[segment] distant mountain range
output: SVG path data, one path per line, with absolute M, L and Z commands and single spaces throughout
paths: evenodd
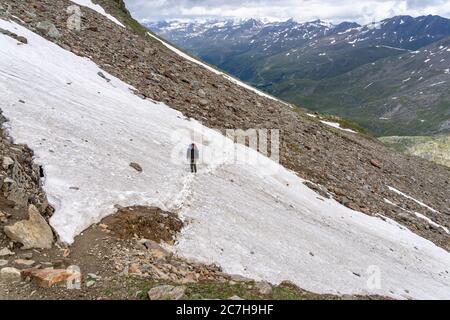
M 423 135 L 444 134 L 450 132 L 450 20 L 437 16 L 424 16 L 415 18 L 408 16 L 399 16 L 363 26 L 352 22 L 333 24 L 319 20 L 303 23 L 290 20 L 279 22 L 264 22 L 256 19 L 195 22 L 160 22 L 146 24 L 147 28 L 190 53 L 261 89 L 295 104 L 323 113 L 335 114 L 355 121 L 376 135 Z

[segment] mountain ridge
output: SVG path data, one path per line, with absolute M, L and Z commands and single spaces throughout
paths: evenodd
M 450 114 L 440 114 L 442 121 L 436 124 L 436 116 L 419 118 L 420 109 L 424 109 L 433 114 L 442 109 L 436 99 L 422 99 L 419 108 L 415 102 L 412 106 L 391 103 L 393 99 L 407 99 L 411 96 L 401 85 L 403 80 L 409 79 L 408 72 L 415 71 L 410 68 L 389 74 L 389 66 L 382 66 L 383 62 L 404 55 L 418 53 L 416 60 L 431 46 L 444 41 L 450 34 L 450 20 L 432 15 L 413 18 L 409 16 L 400 16 L 362 26 L 348 22 L 336 25 L 314 21 L 299 24 L 292 20 L 282 22 L 261 24 L 257 29 L 252 31 L 240 25 L 235 26 L 231 21 L 227 27 L 218 28 L 192 23 L 185 23 L 178 26 L 178 30 L 171 31 L 147 25 L 157 33 L 204 60 L 261 89 L 292 103 L 320 112 L 339 115 L 357 122 L 375 135 L 399 135 L 432 134 L 449 132 L 445 123 L 446 119 L 450 119 Z M 380 72 L 384 72 L 387 79 L 395 79 L 401 76 L 400 84 L 381 85 L 378 90 L 387 92 L 387 95 L 363 90 L 368 85 L 377 80 L 375 76 L 369 81 L 364 80 L 372 73 L 361 75 L 359 79 L 355 74 L 360 69 L 368 68 L 374 63 L 378 64 Z M 417 83 L 416 91 L 422 91 L 429 78 L 436 78 L 436 67 L 449 59 L 446 50 L 438 62 L 433 63 L 433 74 L 423 66 L 416 70 L 416 74 L 425 73 L 423 83 Z M 444 101 L 448 101 L 448 95 L 443 91 L 433 92 Z M 350 89 L 352 81 L 366 84 L 357 90 Z M 392 123 L 383 119 L 387 110 L 391 111 Z M 231 28 L 238 39 L 227 40 Z M 186 26 L 197 28 L 195 35 L 185 30 Z M 441 66 L 442 73 L 448 69 Z

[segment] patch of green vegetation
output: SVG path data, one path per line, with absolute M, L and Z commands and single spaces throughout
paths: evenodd
M 298 108 L 294 110 L 304 118 L 308 118 L 309 120 L 316 121 L 325 121 L 334 122 L 339 124 L 341 128 L 345 129 L 349 129 L 359 133 L 368 137 L 373 138 L 368 131 L 357 123 L 353 122 L 352 120 L 341 118 L 337 116 L 328 114 L 322 114 L 316 113 L 316 117 L 311 117 L 306 115 L 303 111 Z
M 203 281 L 198 283 L 185 284 L 186 292 L 184 299 L 190 300 L 213 299 L 227 300 L 234 296 L 247 300 L 263 300 L 267 299 L 274 300 L 337 300 L 342 298 L 337 296 L 316 294 L 300 289 L 292 285 L 286 284 L 282 284 L 278 286 L 273 286 L 273 292 L 269 295 L 263 295 L 259 293 L 255 286 L 255 282 L 239 282 L 233 283 L 227 282 Z M 146 300 L 148 299 L 147 292 L 153 287 L 161 285 L 178 285 L 170 282 L 145 280 L 141 282 L 139 293 L 137 298 Z
M 127 8 L 123 0 L 94 0 L 94 2 L 100 5 L 104 8 L 106 12 L 112 15 L 125 25 L 136 33 L 140 35 L 144 35 L 148 30 L 132 17 Z
M 438 136 L 401 136 L 385 137 L 379 138 L 382 142 L 398 151 L 411 155 L 420 157 L 437 163 L 445 166 L 450 167 L 450 135 L 442 135 Z

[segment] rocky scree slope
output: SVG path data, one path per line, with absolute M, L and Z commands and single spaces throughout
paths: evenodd
M 65 0 L 20 2 L 5 0 L 0 9 L 3 15 L 13 19 L 77 55 L 88 57 L 106 71 L 136 87 L 141 97 L 161 101 L 212 128 L 270 128 L 281 129 L 281 163 L 305 179 L 312 181 L 309 185 L 325 195 L 329 195 L 349 208 L 371 215 L 382 215 L 393 219 L 420 235 L 448 250 L 450 246 L 450 237 L 444 230 L 411 213 L 419 212 L 441 226 L 450 227 L 450 172 L 447 168 L 392 151 L 370 137 L 345 132 L 331 128 L 285 104 L 264 97 L 235 84 L 226 79 L 182 58 L 155 40 L 130 28 L 121 28 L 106 18 L 87 8 L 83 8 L 83 29 L 79 32 L 66 29 L 67 14 L 65 9 L 73 3 Z M 57 33 L 50 33 L 48 28 L 38 28 L 39 23 L 44 21 L 56 28 Z M 408 196 L 392 191 L 389 186 L 401 191 Z

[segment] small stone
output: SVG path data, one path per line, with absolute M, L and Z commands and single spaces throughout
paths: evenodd
M 88 288 L 94 286 L 96 282 L 95 280 L 88 280 L 86 283 L 86 285 Z
M 206 96 L 206 94 L 204 90 L 203 89 L 199 89 L 198 92 L 198 96 L 202 98 L 205 98 Z
M 18 256 L 22 259 L 26 259 L 29 260 L 33 258 L 33 253 L 31 252 L 27 252 L 29 253 L 23 253 Z
M 88 273 L 87 275 L 89 279 L 96 280 L 102 279 L 101 278 L 101 277 L 93 273 Z
M 62 269 L 67 268 L 70 264 L 68 260 L 66 259 L 57 259 L 59 260 L 54 260 L 51 264 L 54 268 L 58 269 Z
M 151 252 L 152 256 L 156 258 L 157 259 L 165 259 L 168 255 L 169 257 L 170 253 L 159 245 L 159 244 L 153 241 L 149 240 L 148 239 L 145 243 L 144 241 L 144 246 Z
M 371 160 L 370 161 L 371 165 L 372 165 L 377 168 L 381 169 L 382 167 L 381 163 L 377 160 L 373 159 Z
M 35 261 L 31 260 L 22 259 L 21 259 L 14 260 L 14 263 L 18 265 L 28 266 L 29 267 L 33 265 L 34 263 L 35 265 Z
M 112 81 L 110 80 L 112 79 L 107 78 L 100 70 L 97 74 L 102 78 L 108 82 Z
M 139 164 L 132 162 L 131 164 L 130 162 L 130 167 L 131 167 L 137 171 L 140 172 L 144 171 L 143 170 L 141 166 Z
M 0 267 L 2 267 L 8 264 L 9 263 L 8 260 L 6 260 L 0 259 Z
M 7 170 L 10 167 L 14 164 L 14 160 L 9 157 L 5 156 L 6 157 L 3 157 L 2 161 L 2 165 L 3 169 Z
M 0 257 L 9 256 L 14 255 L 15 253 L 11 251 L 7 248 L 6 247 L 0 250 Z
M 0 270 L 0 280 L 3 282 L 7 282 L 11 283 L 13 282 L 17 282 L 21 281 L 21 273 L 18 269 L 9 267 L 7 267 Z
M 140 266 L 135 263 L 131 264 L 128 268 L 128 274 L 139 275 L 143 274 L 142 273 L 139 267 Z
M 150 300 L 178 300 L 182 299 L 185 293 L 186 289 L 185 287 L 181 286 L 173 287 L 175 286 L 167 285 L 162 285 L 153 288 L 148 292 L 148 296 Z
M 268 295 L 272 294 L 273 290 L 271 285 L 267 282 L 263 282 L 265 281 L 256 283 L 255 287 L 261 295 Z
M 244 299 L 236 295 L 233 296 L 228 299 L 229 300 L 244 300 Z

